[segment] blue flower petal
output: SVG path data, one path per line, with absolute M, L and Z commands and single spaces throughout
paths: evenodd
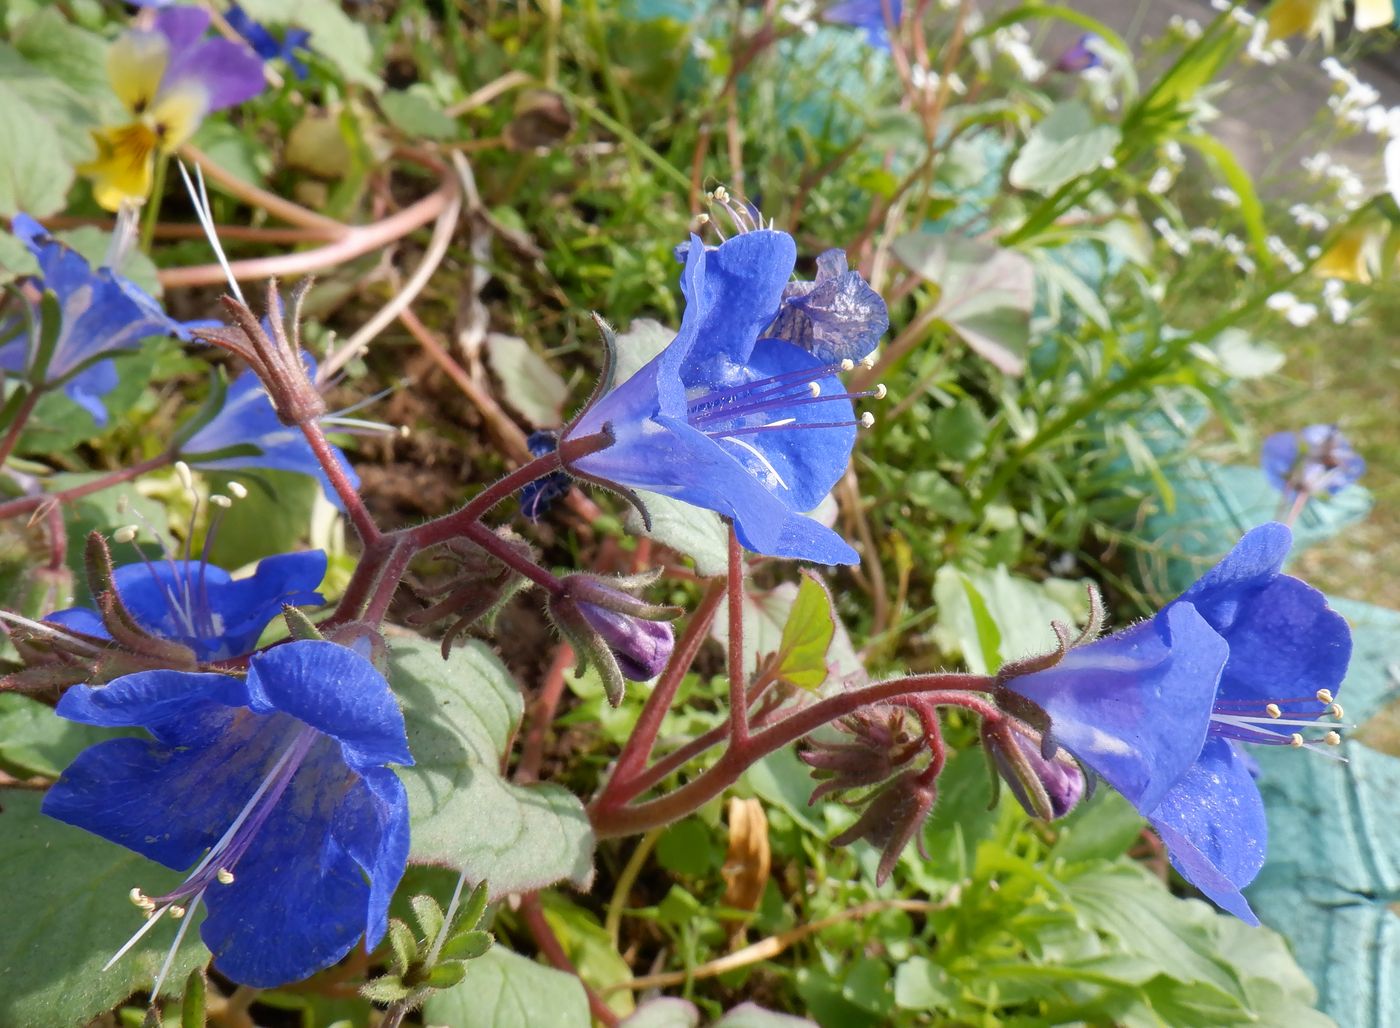
M 99 361 L 75 375 L 64 384 L 64 391 L 67 396 L 88 413 L 98 427 L 105 427 L 109 418 L 109 413 L 102 399 L 119 384 L 119 377 L 115 363 L 111 359 Z
M 1350 659 L 1352 644 L 1350 630 L 1344 618 L 1328 606 L 1325 595 L 1300 580 L 1282 574 L 1251 596 L 1250 603 L 1241 606 L 1224 636 L 1229 646 L 1230 655 L 1221 679 L 1218 701 L 1249 703 L 1257 710 L 1274 701 L 1288 714 L 1298 717 L 1320 717 L 1328 706 L 1313 697 L 1322 688 L 1338 694 Z
M 110 638 L 98 612 L 92 608 L 74 607 L 47 615 L 43 620 L 69 628 L 75 631 L 102 639 Z
M 161 740 L 177 745 L 191 745 L 202 736 L 202 731 L 190 732 L 188 722 L 213 708 L 229 708 L 248 705 L 248 690 L 243 681 L 227 675 L 166 670 L 154 670 L 125 675 L 101 687 L 78 685 L 67 690 L 56 705 L 55 712 L 68 720 L 103 727 L 146 727 Z
M 356 770 L 388 763 L 410 765 L 414 762 L 408 747 L 403 716 L 385 679 L 370 662 L 346 647 L 322 641 L 295 641 L 258 654 L 250 660 L 247 683 L 250 705 L 254 711 L 281 710 L 339 741 L 347 764 Z
M 196 731 L 183 724 L 183 744 L 132 738 L 109 740 L 84 749 L 47 793 L 42 808 L 45 814 L 108 839 L 175 870 L 186 870 L 223 836 L 287 746 L 297 726 L 286 717 L 280 732 L 272 719 L 256 717 L 244 708 L 204 707 Z M 71 720 L 85 720 L 61 710 Z
M 760 332 L 774 319 L 796 260 L 795 242 L 787 233 L 763 230 L 735 236 L 710 252 L 693 236 L 681 284 L 687 303 L 677 340 L 659 355 L 660 410 L 677 417 L 684 411 L 685 395 L 680 383 L 688 387 L 703 383 L 711 388 L 727 384 L 732 366 L 746 364 Z
M 1194 761 L 1205 741 L 1213 697 L 1229 652 L 1227 644 L 1188 603 L 1177 602 L 1152 621 L 1072 650 L 1055 667 L 1011 679 L 1006 686 L 1040 706 L 1050 718 L 1052 737 L 1141 810 L 1151 810 Z
M 1285 525 L 1275 522 L 1259 526 L 1246 533 L 1230 552 L 1178 598 L 1192 604 L 1215 630 L 1223 635 L 1228 633 L 1243 604 L 1255 593 L 1279 574 L 1292 542 L 1292 533 Z
M 791 420 L 793 427 L 748 433 L 719 442 L 761 482 L 772 473 L 776 480 L 772 491 L 791 509 L 802 513 L 816 508 L 845 473 L 856 438 L 853 406 L 844 396 L 846 388 L 839 379 L 829 376 L 815 380 L 824 395 L 834 398 L 822 403 L 803 403 L 769 409 L 751 420 L 761 425 Z M 807 369 L 819 370 L 824 362 L 794 345 L 775 339 L 763 339 L 757 344 L 748 362 L 754 379 Z M 801 428 L 817 424 L 836 425 L 828 428 Z M 747 447 L 759 452 L 761 459 L 753 455 Z
M 1250 924 L 1260 923 L 1239 891 L 1255 878 L 1265 859 L 1267 827 L 1262 799 L 1246 764 L 1229 741 L 1214 738 L 1207 742 L 1198 760 L 1147 816 L 1162 838 L 1178 871 L 1216 904 Z
M 370 891 L 360 867 L 331 830 L 356 783 L 331 739 L 317 739 L 253 844 L 234 868 L 235 880 L 228 885 L 212 884 L 204 895 L 208 911 L 200 935 L 214 956 L 214 967 L 241 984 L 266 988 L 300 980 L 348 954 L 365 930 L 365 913 Z M 377 828 L 370 819 L 356 826 L 368 832 Z
M 362 778 L 352 789 L 337 815 L 333 829 L 335 837 L 370 879 L 371 886 L 364 929 L 366 949 L 374 949 L 387 931 L 387 915 L 390 902 L 404 871 L 410 850 L 410 830 L 406 789 L 394 771 L 383 768 L 367 768 L 361 772 Z

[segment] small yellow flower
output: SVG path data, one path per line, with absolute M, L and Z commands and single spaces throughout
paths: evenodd
M 1323 278 L 1337 279 L 1365 284 L 1371 283 L 1380 263 L 1381 251 L 1385 236 L 1384 223 L 1371 222 L 1354 226 L 1348 229 L 1322 254 L 1314 268 L 1314 273 Z
M 1394 0 L 1356 0 L 1354 20 L 1357 31 L 1367 31 L 1395 24 L 1396 16 Z
M 1333 40 L 1335 21 L 1344 15 L 1344 0 L 1276 0 L 1266 13 L 1268 28 L 1267 40 L 1272 41 L 1302 34 L 1309 38 L 1322 37 L 1329 49 Z

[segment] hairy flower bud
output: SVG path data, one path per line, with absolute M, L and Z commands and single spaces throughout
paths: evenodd
M 911 770 L 903 773 L 875 795 L 857 821 L 832 841 L 834 845 L 847 845 L 858 840 L 864 840 L 881 849 L 882 853 L 875 878 L 878 886 L 887 880 L 904 848 L 916 834 L 933 808 L 937 795 L 936 781 L 929 769 Z
M 1069 813 L 1084 795 L 1085 785 L 1083 773 L 1071 758 L 1060 749 L 1049 759 L 1042 752 L 1042 746 L 1030 729 L 1008 719 L 993 725 L 983 725 L 983 742 L 997 770 L 1023 808 L 1032 816 L 1048 820 L 1058 819 Z
M 849 742 L 808 739 L 808 748 L 798 753 L 799 758 L 813 769 L 813 777 L 821 779 L 808 802 L 813 803 L 832 793 L 871 786 L 885 781 L 923 749 L 923 739 L 908 732 L 905 710 L 892 707 L 874 706 L 856 712 L 836 724 L 837 728 L 851 737 Z
M 563 579 L 563 589 L 550 598 L 549 612 L 562 633 L 569 639 L 578 653 L 581 669 L 591 659 L 603 678 L 609 700 L 614 706 L 620 702 L 625 680 L 645 681 L 657 676 L 666 665 L 674 645 L 674 635 L 667 621 L 680 613 L 678 608 L 648 603 L 634 595 L 656 580 L 657 574 L 607 580 L 587 574 L 574 574 Z

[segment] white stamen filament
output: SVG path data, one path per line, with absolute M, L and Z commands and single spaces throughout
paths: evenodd
M 24 617 L 5 610 L 0 610 L 0 621 L 12 623 L 23 627 L 38 634 L 57 639 L 63 639 L 66 645 L 79 649 L 84 649 L 92 655 L 99 655 L 105 652 L 102 648 L 89 644 L 69 635 L 64 631 L 53 626 Z
M 178 161 L 177 164 L 198 219 L 220 266 L 224 272 L 232 295 L 241 303 L 245 302 L 237 281 L 233 274 L 229 261 L 219 240 L 205 183 L 201 168 L 196 164 L 195 175 L 197 190 L 183 161 Z
M 768 470 L 777 483 L 785 489 L 790 489 L 771 463 L 757 448 L 742 440 L 731 436 L 724 436 L 724 441 L 733 443 L 742 447 L 754 455 Z

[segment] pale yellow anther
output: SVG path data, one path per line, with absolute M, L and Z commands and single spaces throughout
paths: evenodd
M 862 428 L 870 428 L 874 425 L 875 421 L 874 415 L 870 412 L 865 412 L 860 416 L 859 423 Z
M 887 395 L 887 388 L 882 384 L 877 384 L 874 389 L 874 398 L 878 400 L 883 400 Z
M 1334 699 L 1333 695 L 1329 689 L 1323 688 L 1317 691 L 1315 695 L 1317 700 L 1325 704 L 1331 704 Z
M 1270 718 L 1277 719 L 1281 717 L 1282 710 L 1276 703 L 1270 703 L 1265 708 L 1266 712 Z
M 114 542 L 121 544 L 127 544 L 133 542 L 139 533 L 139 526 L 135 525 L 129 525 L 120 527 L 114 531 L 112 537 Z
M 154 902 L 147 897 L 139 887 L 133 887 L 128 894 L 131 902 L 137 907 L 144 910 L 153 910 L 155 906 Z
M 225 885 L 232 884 L 235 879 L 233 872 L 226 868 L 220 868 L 216 873 L 216 878 L 219 883 Z
M 232 481 L 227 483 L 226 488 L 229 494 L 235 499 L 245 499 L 248 494 L 247 488 L 240 483 Z
M 1338 703 L 1333 702 L 1329 708 L 1329 713 L 1334 719 L 1339 721 L 1343 719 L 1344 714 L 1342 706 Z
M 178 920 L 182 918 L 186 915 L 187 911 L 185 907 L 175 904 L 171 904 L 169 908 L 170 914 L 173 919 Z
M 712 195 L 715 201 L 722 204 L 727 203 L 730 197 L 725 186 L 719 186 L 713 191 Z
M 874 355 L 868 355 L 859 362 L 863 368 L 870 369 L 868 368 L 873 368 L 876 362 Z
M 847 372 L 854 370 L 855 364 L 851 359 L 843 359 L 840 364 L 840 370 Z
M 1323 740 L 1327 745 L 1336 746 L 1341 743 L 1341 736 L 1335 731 L 1329 731 L 1324 735 Z
M 174 465 L 174 469 L 185 490 L 192 492 L 194 487 L 193 474 L 188 464 L 183 461 L 176 461 Z
M 222 509 L 227 509 L 231 507 L 233 502 L 229 497 L 219 494 L 211 494 L 209 500 L 211 504 Z
M 818 382 L 813 381 L 808 384 L 809 392 L 813 398 L 821 396 L 821 388 Z
M 1304 744 L 1304 737 L 1299 733 L 1293 733 L 1290 737 L 1290 745 L 1295 748 L 1301 748 Z
M 117 514 L 124 514 L 129 508 L 129 496 L 122 494 L 117 500 L 115 508 Z
M 697 226 L 702 226 L 709 223 L 710 217 L 708 213 L 704 212 L 701 212 L 695 216 L 695 222 Z

